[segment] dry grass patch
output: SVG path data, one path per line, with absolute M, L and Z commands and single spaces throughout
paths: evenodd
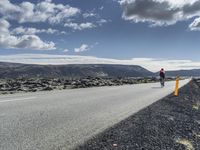
M 194 150 L 193 144 L 188 140 L 186 139 L 178 139 L 177 138 L 176 143 L 184 145 L 186 148 L 186 150 Z

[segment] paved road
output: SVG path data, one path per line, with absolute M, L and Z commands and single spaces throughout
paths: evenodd
M 0 96 L 0 150 L 61 150 L 70 149 L 74 146 L 81 143 L 85 140 L 109 127 L 123 119 L 131 115 L 161 98 L 171 93 L 174 89 L 175 82 L 168 82 L 164 88 L 160 88 L 158 83 L 134 85 L 129 85 L 113 87 L 104 87 L 83 89 L 65 90 L 61 91 L 43 92 L 24 94 L 20 94 Z M 185 80 L 180 83 L 182 87 L 185 84 L 190 80 Z

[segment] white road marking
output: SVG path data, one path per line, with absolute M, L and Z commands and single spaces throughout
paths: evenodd
M 23 98 L 18 98 L 14 99 L 4 100 L 0 101 L 0 103 L 10 102 L 15 101 L 20 101 L 29 100 L 36 99 L 36 97 L 23 97 L 25 98 L 21 97 Z
M 5 99 L 6 98 L 15 98 L 22 97 L 22 95 L 16 94 L 6 94 L 4 95 L 0 95 L 1 97 L 0 98 L 4 99 L 3 98 Z

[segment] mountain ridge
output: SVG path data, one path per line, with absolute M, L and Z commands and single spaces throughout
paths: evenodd
M 107 64 L 78 64 L 58 65 L 44 65 L 26 64 L 14 63 L 0 62 L 0 77 L 3 78 L 7 78 L 28 77 L 55 77 L 76 78 L 80 78 L 89 76 L 96 77 L 142 77 L 151 76 L 154 74 L 153 73 L 146 69 L 140 66 L 136 65 L 127 65 Z
M 159 75 L 159 72 L 152 72 L 138 65 L 133 65 L 111 64 L 77 64 L 55 65 L 46 65 L 30 64 L 14 63 L 4 62 L 0 62 L 0 78 L 8 78 L 29 77 L 27 78 L 34 77 L 50 77 L 54 78 L 57 77 L 68 78 L 72 79 L 88 77 L 88 76 L 95 77 L 115 78 L 118 77 L 147 77 L 152 76 L 154 77 Z M 181 76 L 193 76 L 195 77 L 200 76 L 200 69 L 193 69 L 189 70 L 180 70 L 166 71 L 166 76 L 170 77 Z

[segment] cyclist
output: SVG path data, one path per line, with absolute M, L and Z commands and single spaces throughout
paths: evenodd
M 164 87 L 165 83 L 165 72 L 163 68 L 161 68 L 160 72 L 159 76 L 160 74 L 160 79 L 161 87 Z

